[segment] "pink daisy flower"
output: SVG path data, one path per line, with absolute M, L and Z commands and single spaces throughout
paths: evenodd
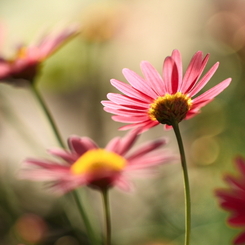
M 55 51 L 69 39 L 74 36 L 78 32 L 73 28 L 67 28 L 58 34 L 54 35 L 48 35 L 42 39 L 37 44 L 28 46 L 23 45 L 19 46 L 13 59 L 6 59 L 0 56 L 0 81 L 19 86 L 22 86 L 23 82 L 19 80 L 27 80 L 31 83 L 35 77 L 42 62 L 55 52 Z
M 220 205 L 223 209 L 230 212 L 230 216 L 227 221 L 230 226 L 236 227 L 240 227 L 244 230 L 241 234 L 234 239 L 233 244 L 245 244 L 245 188 L 245 159 L 241 157 L 237 157 L 235 161 L 236 166 L 240 174 L 236 177 L 229 175 L 228 174 L 225 178 L 226 183 L 229 185 L 229 188 L 216 190 L 216 196 L 218 197 Z
M 86 137 L 71 136 L 68 140 L 69 151 L 61 149 L 53 149 L 48 151 L 53 155 L 62 159 L 62 162 L 51 161 L 47 160 L 29 159 L 26 160 L 23 167 L 20 171 L 20 177 L 26 179 L 37 181 L 48 181 L 52 183 L 51 187 L 57 192 L 64 193 L 85 185 L 98 189 L 103 189 L 116 186 L 124 190 L 130 190 L 131 184 L 128 178 L 129 174 L 149 174 L 149 170 L 161 164 L 168 162 L 174 158 L 170 153 L 156 150 L 167 143 L 165 139 L 160 139 L 146 143 L 137 150 L 131 153 L 128 153 L 138 137 L 139 130 L 132 130 L 123 138 L 117 137 L 111 140 L 104 149 L 100 148 L 90 139 Z
M 199 113 L 200 108 L 210 102 L 213 98 L 224 90 L 230 84 L 231 80 L 230 77 L 197 97 L 193 98 L 207 83 L 214 74 L 218 67 L 219 63 L 214 64 L 208 72 L 200 79 L 209 58 L 207 54 L 203 59 L 201 50 L 194 55 L 183 77 L 182 74 L 182 62 L 179 50 L 174 50 L 171 56 L 167 57 L 164 61 L 163 68 L 163 78 L 150 63 L 146 61 L 141 62 L 141 68 L 144 78 L 129 69 L 123 69 L 123 74 L 130 85 L 114 79 L 110 83 L 124 94 L 109 93 L 107 97 L 110 101 L 101 101 L 104 106 L 104 110 L 115 115 L 111 117 L 114 121 L 130 124 L 120 128 L 124 130 L 136 127 L 140 127 L 145 131 L 161 123 L 167 127 L 171 126 L 173 122 L 178 123 L 184 119 L 188 119 Z

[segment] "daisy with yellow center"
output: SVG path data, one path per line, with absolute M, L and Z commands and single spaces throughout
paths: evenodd
M 52 54 L 63 44 L 69 39 L 77 34 L 77 30 L 73 28 L 68 28 L 64 30 L 57 35 L 51 35 L 47 36 L 41 40 L 38 44 L 34 45 L 26 46 L 22 46 L 18 47 L 13 59 L 9 59 L 1 58 L 0 63 L 0 81 L 14 85 L 22 86 L 26 84 L 22 82 L 25 80 L 32 83 L 39 70 L 40 64 Z
M 217 70 L 219 63 L 214 64 L 206 74 L 200 79 L 210 55 L 206 55 L 203 59 L 203 53 L 200 51 L 194 55 L 184 75 L 182 73 L 182 62 L 180 52 L 175 49 L 171 55 L 164 60 L 162 77 L 149 62 L 145 61 L 141 62 L 141 67 L 144 78 L 129 69 L 123 69 L 123 74 L 129 83 L 128 85 L 113 78 L 110 83 L 124 94 L 109 93 L 107 96 L 110 101 L 102 101 L 105 111 L 115 114 L 112 119 L 116 121 L 130 124 L 120 128 L 123 130 L 138 127 L 145 131 L 159 124 L 164 124 L 167 128 L 173 124 L 173 120 L 178 123 L 184 119 L 188 119 L 198 114 L 201 108 L 210 102 L 230 84 L 231 80 L 230 78 L 227 79 L 200 95 L 196 97 L 195 96 L 207 83 Z
M 139 129 L 130 131 L 124 138 L 117 137 L 111 140 L 104 149 L 100 148 L 90 139 L 85 137 L 81 138 L 76 136 L 72 136 L 68 139 L 69 151 L 61 149 L 54 149 L 50 150 L 51 154 L 62 159 L 62 163 L 44 160 L 28 159 L 24 162 L 24 165 L 20 172 L 20 177 L 31 180 L 42 181 L 47 181 L 51 182 L 51 188 L 57 192 L 64 193 L 74 190 L 81 186 L 88 186 L 101 192 L 105 211 L 105 228 L 106 226 L 105 244 L 111 245 L 111 228 L 110 213 L 108 193 L 109 189 L 116 186 L 124 190 L 130 190 L 132 185 L 127 177 L 127 173 L 142 174 L 142 170 L 146 170 L 155 168 L 174 159 L 169 153 L 164 154 L 163 150 L 159 155 L 160 147 L 166 144 L 166 140 L 162 139 L 151 141 L 129 154 L 128 152 L 136 141 L 138 137 Z M 88 235 L 92 244 L 96 243 L 90 223 L 81 205 L 80 200 L 76 191 L 73 191 L 74 198 L 77 203 L 87 228 Z
M 136 141 L 138 137 L 139 130 L 137 129 L 129 132 L 125 137 L 121 138 L 117 137 L 111 140 L 104 149 L 98 147 L 90 138 L 73 136 L 68 139 L 70 151 L 55 149 L 50 150 L 50 153 L 65 160 L 65 164 L 44 160 L 28 159 L 24 162 L 24 166 L 21 170 L 21 177 L 27 179 L 42 181 L 49 181 L 53 183 L 52 188 L 59 192 L 64 193 L 85 185 L 102 190 L 116 186 L 124 190 L 130 190 L 132 186 L 131 182 L 127 179 L 127 173 L 136 174 L 142 173 L 142 169 L 149 169 L 154 168 L 161 164 L 168 162 L 174 158 L 169 153 L 159 154 L 160 147 L 166 144 L 166 139 L 161 139 L 149 142 L 130 154 L 128 152 Z
M 174 50 L 172 54 L 164 60 L 162 77 L 149 62 L 145 61 L 141 62 L 141 68 L 144 78 L 129 69 L 123 69 L 123 74 L 129 83 L 129 85 L 114 79 L 111 80 L 112 85 L 124 94 L 109 93 L 107 96 L 110 101 L 102 101 L 105 111 L 115 114 L 112 118 L 113 120 L 130 124 L 120 128 L 123 129 L 138 128 L 143 132 L 159 124 L 164 124 L 166 128 L 173 127 L 177 140 L 179 148 L 183 173 L 185 196 L 185 211 L 186 217 L 185 228 L 185 245 L 190 245 L 191 215 L 191 205 L 189 181 L 184 148 L 178 124 L 184 119 L 188 119 L 198 114 L 201 108 L 210 102 L 213 98 L 224 90 L 230 84 L 231 80 L 230 77 L 199 96 L 194 97 L 207 83 L 214 74 L 218 67 L 219 63 L 214 64 L 206 74 L 200 79 L 208 60 L 209 55 L 203 56 L 202 52 L 197 52 L 193 57 L 184 75 L 182 73 L 182 62 L 179 50 Z

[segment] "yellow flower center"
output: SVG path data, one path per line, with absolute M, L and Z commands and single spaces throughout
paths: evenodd
M 102 173 L 108 171 L 120 172 L 124 168 L 126 164 L 126 160 L 121 156 L 113 152 L 108 151 L 104 149 L 94 149 L 88 151 L 84 154 L 71 166 L 71 170 L 73 174 L 91 174 Z
M 176 92 L 178 93 L 172 94 L 174 95 L 166 94 L 162 97 L 158 97 L 150 106 L 148 112 L 150 119 L 154 121 L 156 120 L 160 123 L 163 124 L 172 125 L 174 121 L 178 123 L 183 120 L 186 116 L 187 113 L 190 109 L 192 105 L 192 99 L 187 95 L 180 92 Z
M 25 58 L 27 54 L 27 48 L 26 47 L 23 47 L 19 48 L 16 54 L 16 58 Z

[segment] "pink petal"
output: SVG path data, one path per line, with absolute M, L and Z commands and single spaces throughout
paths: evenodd
M 215 86 L 199 96 L 197 98 L 193 99 L 193 103 L 198 103 L 203 102 L 207 100 L 213 99 L 214 97 L 220 93 L 230 84 L 231 80 L 231 78 L 229 78 L 227 79 Z
M 183 74 L 182 67 L 182 62 L 181 55 L 179 51 L 180 50 L 173 50 L 172 54 L 171 56 L 174 61 L 176 65 L 177 71 L 176 73 L 178 74 L 178 78 L 176 78 L 178 81 L 178 85 L 176 89 L 176 92 L 179 91 L 182 81 L 182 74 L 183 76 L 182 72 Z
M 59 157 L 70 163 L 72 163 L 76 161 L 77 160 L 77 156 L 69 152 L 62 149 L 52 149 L 48 150 L 49 154 L 50 152 L 51 154 Z
M 141 129 L 141 133 L 142 133 L 155 126 L 159 124 L 159 122 L 157 121 L 153 121 L 149 119 L 149 120 L 144 122 L 132 124 L 124 126 L 119 128 L 119 130 L 127 130 L 133 128 L 140 127 Z
M 135 111 L 136 110 L 141 111 L 145 111 L 146 109 L 146 107 L 137 106 L 133 104 L 127 104 L 123 105 L 117 104 L 113 102 L 109 101 L 102 101 L 101 103 L 105 106 L 109 108 L 116 109 L 122 109 Z M 148 110 L 148 107 L 147 108 Z
M 172 94 L 172 88 L 178 86 L 178 81 L 174 80 L 174 84 L 175 82 L 174 86 L 172 80 L 173 67 L 176 66 L 172 58 L 168 56 L 168 57 L 165 58 L 163 66 L 163 77 L 165 84 L 166 88 L 166 92 L 170 94 Z
M 41 51 L 43 55 L 43 57 L 47 57 L 48 56 L 53 52 L 63 43 L 73 36 L 77 34 L 77 28 L 75 27 L 71 27 L 64 30 L 57 35 L 58 34 L 51 36 L 52 35 L 47 36 L 40 42 L 38 46 Z
M 54 193 L 62 195 L 68 192 L 76 189 L 80 187 L 88 184 L 87 179 L 82 176 L 78 176 L 80 177 L 75 177 L 71 180 L 67 181 L 65 180 L 61 180 L 56 182 L 51 185 L 48 186 Z
M 142 146 L 128 157 L 127 158 L 128 161 L 130 161 L 134 159 L 136 159 L 145 155 L 146 154 L 147 154 L 152 151 L 157 149 L 161 146 L 165 145 L 166 143 L 166 139 L 157 139 L 159 140 L 151 141 Z
M 130 97 L 135 98 L 141 101 L 143 101 L 147 103 L 151 103 L 152 99 L 152 98 L 141 92 L 137 90 L 133 87 L 120 81 L 113 79 L 111 79 L 111 84 L 120 91 L 126 95 Z
M 174 160 L 173 156 L 171 156 L 168 154 L 164 154 L 164 152 L 161 153 L 163 154 L 153 155 L 147 155 L 140 157 L 139 157 L 135 159 L 130 161 L 128 167 L 127 165 L 127 169 L 142 169 L 151 167 L 163 164 L 164 163 L 168 163 L 173 160 Z
M 147 81 L 146 81 L 133 71 L 130 70 L 126 68 L 125 68 L 122 70 L 123 74 L 127 80 L 133 87 L 152 98 L 156 98 L 157 96 L 157 95 L 147 83 Z
M 194 99 L 193 102 L 191 109 L 188 111 L 186 118 L 188 118 L 189 114 L 194 114 L 192 113 L 196 114 L 200 109 L 201 108 L 203 107 L 212 101 L 214 99 L 209 99 L 211 100 L 204 100 L 197 103 L 197 101 L 196 103 Z
M 166 92 L 165 85 L 162 78 L 155 68 L 148 62 L 146 61 L 142 61 L 140 65 L 141 65 L 141 69 L 143 74 L 145 78 L 150 84 L 150 85 L 156 93 L 157 94 L 160 96 L 163 96 Z
M 90 138 L 84 137 L 81 138 L 77 136 L 71 136 L 70 138 L 69 136 L 68 143 L 69 147 L 72 151 L 76 153 L 80 156 L 84 154 L 85 152 L 89 150 L 98 148 L 98 147 Z
M 120 189 L 124 191 L 128 191 L 127 192 L 134 190 L 134 187 L 131 182 L 124 177 L 120 176 L 122 177 L 120 177 L 116 180 L 114 184 Z
M 191 97 L 197 94 L 208 82 L 214 74 L 216 71 L 219 65 L 218 61 L 217 63 L 214 64 L 214 65 L 204 76 L 196 85 L 189 93 L 190 98 Z
M 137 106 L 141 108 L 148 108 L 149 104 L 149 103 L 144 102 L 121 94 L 109 93 L 108 92 L 107 97 L 108 99 L 117 104 L 119 104 L 128 107 L 133 106 Z
M 68 171 L 66 172 L 52 171 L 45 169 L 24 169 L 20 171 L 18 177 L 22 179 L 26 179 L 34 181 L 55 181 L 60 179 L 66 177 L 69 172 Z
M 117 150 L 118 154 L 123 155 L 130 149 L 137 139 L 139 135 L 140 129 L 141 128 L 138 128 L 131 130 L 125 137 L 121 139 L 120 144 L 120 149 Z
M 164 129 L 167 130 L 167 131 L 172 129 L 172 126 L 165 124 L 164 125 Z
M 111 151 L 117 153 L 117 151 L 120 145 L 121 138 L 120 137 L 116 137 L 114 138 L 106 145 L 105 149 L 109 151 Z
M 237 187 L 245 191 L 245 181 L 242 179 L 238 179 L 237 177 L 227 176 L 224 179 L 230 186 L 234 188 L 235 186 L 235 188 Z M 245 201 L 244 202 L 245 204 Z
M 33 159 L 29 158 L 24 161 L 23 166 L 31 166 L 38 167 L 36 166 L 47 169 L 52 170 L 67 171 L 68 168 L 69 170 L 69 166 L 62 165 L 58 163 L 46 160 Z
M 104 109 L 105 111 L 110 113 L 119 115 L 124 116 L 143 116 L 147 114 L 147 112 L 144 108 L 144 110 L 133 110 L 128 108 L 126 109 L 114 109 L 106 107 L 104 107 Z M 122 106 L 121 108 L 123 108 Z
M 143 116 L 124 116 L 116 115 L 112 116 L 112 119 L 115 121 L 125 123 L 138 123 L 147 121 L 149 117 L 148 118 L 147 114 Z
M 233 243 L 236 245 L 241 245 L 245 243 L 245 232 L 242 232 L 239 236 L 234 239 Z
M 196 82 L 197 80 L 200 76 L 202 71 L 202 66 L 204 70 L 204 66 L 205 62 L 202 62 L 202 57 L 203 53 L 201 51 L 197 51 L 199 52 L 195 53 L 190 62 L 186 71 L 182 82 L 181 91 L 183 93 L 188 93 L 188 92 Z M 208 56 L 207 55 L 204 59 L 205 61 L 208 60 Z
M 232 217 L 228 219 L 228 223 L 233 226 L 244 226 L 245 224 L 245 214 L 242 214 L 241 213 L 237 214 L 238 215 Z
M 4 62 L 0 60 L 0 79 L 3 79 L 10 75 L 11 70 L 10 66 L 8 62 Z

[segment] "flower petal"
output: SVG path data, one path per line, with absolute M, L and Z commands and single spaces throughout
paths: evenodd
M 134 98 L 129 97 L 125 95 L 112 93 L 108 93 L 107 96 L 108 99 L 117 104 L 119 104 L 123 106 L 130 107 L 132 106 L 142 108 L 147 108 L 149 103 L 148 103 L 141 101 L 138 100 Z
M 146 154 L 150 153 L 153 150 L 155 150 L 162 146 L 166 144 L 167 141 L 164 137 L 163 139 L 159 139 L 154 141 L 147 142 L 146 144 L 142 146 L 137 150 L 129 156 L 127 158 L 128 161 L 130 161 L 134 159 L 136 159 L 145 155 Z
M 77 160 L 77 156 L 65 150 L 61 149 L 49 149 L 48 152 L 51 153 L 51 154 L 61 158 L 70 163 L 72 163 Z
M 174 62 L 173 76 L 172 78 L 173 80 L 177 80 L 177 83 L 174 82 L 172 88 L 172 93 L 175 93 L 179 91 L 182 81 L 182 62 L 181 55 L 179 51 L 175 49 L 173 51 L 171 56 Z
M 127 80 L 133 87 L 152 98 L 156 98 L 157 96 L 156 92 L 147 84 L 147 81 L 146 81 L 142 78 L 136 73 L 135 72 L 130 70 L 126 68 L 125 68 L 122 70 L 123 74 Z
M 219 62 L 215 63 L 212 67 L 204 76 L 196 85 L 189 93 L 190 98 L 191 97 L 197 94 L 208 82 L 214 74 L 216 71 L 219 65 Z
M 200 51 L 199 51 L 195 53 L 190 62 L 186 71 L 183 79 L 181 88 L 181 92 L 185 94 L 192 88 L 200 76 L 202 71 L 204 68 L 207 62 L 209 55 L 207 55 L 204 59 L 205 62 L 202 62 L 202 57 L 203 53 Z
M 229 86 L 230 82 L 231 82 L 231 78 L 229 78 L 227 79 L 210 89 L 194 99 L 193 98 L 193 103 L 197 103 L 204 102 L 204 101 L 213 99 L 214 97 L 220 93 L 228 86 Z
M 140 65 L 141 67 L 142 72 L 145 78 L 150 84 L 152 88 L 156 93 L 159 96 L 163 96 L 166 92 L 165 85 L 162 78 L 155 68 L 148 62 L 146 61 L 142 61 Z
M 68 143 L 69 147 L 72 151 L 76 153 L 80 156 L 84 154 L 85 152 L 89 150 L 98 148 L 98 147 L 95 142 L 90 139 L 86 137 L 81 137 L 83 138 L 76 136 L 71 136 L 70 138 L 69 136 Z
M 172 94 L 172 88 L 174 87 L 178 87 L 178 81 L 176 80 L 174 80 L 174 84 L 175 82 L 174 86 L 172 81 L 173 69 L 175 68 L 173 68 L 175 64 L 173 59 L 169 56 L 165 58 L 163 66 L 163 77 L 165 84 L 167 93 Z
M 128 180 L 124 177 L 120 176 L 122 177 L 116 178 L 118 179 L 114 182 L 115 186 L 116 186 L 120 189 L 127 192 L 135 190 L 134 189 L 134 185 Z
M 137 90 L 133 87 L 120 81 L 113 79 L 111 79 L 111 84 L 120 91 L 126 95 L 130 97 L 138 99 L 138 100 L 148 102 L 148 103 L 152 101 L 152 98 L 141 92 Z
M 143 121 L 143 122 L 148 120 L 150 118 L 146 115 L 142 116 L 126 116 L 114 115 L 116 116 L 112 116 L 112 119 L 115 121 L 126 123 L 139 123 Z
M 245 243 L 245 231 L 243 232 L 238 236 L 234 239 L 233 244 L 237 245 L 241 245 Z
M 117 150 L 118 154 L 123 155 L 130 149 L 137 139 L 139 135 L 140 129 L 141 128 L 137 128 L 132 130 L 131 130 L 125 137 L 121 139 L 119 149 Z

